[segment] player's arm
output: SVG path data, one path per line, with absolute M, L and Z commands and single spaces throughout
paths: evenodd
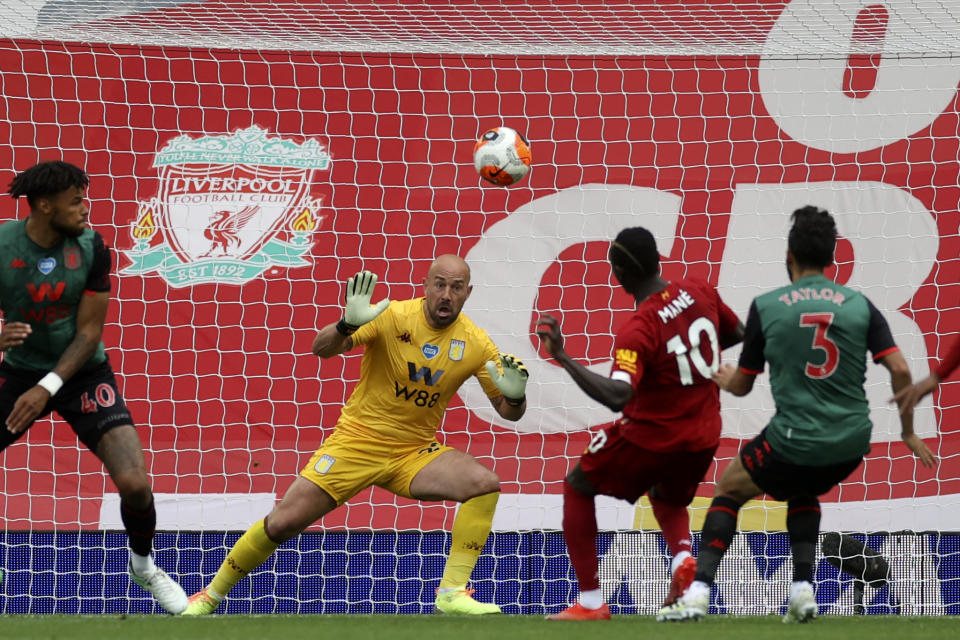
M 933 467 L 936 463 L 936 458 L 919 436 L 915 434 L 913 424 L 913 413 L 912 408 L 906 411 L 901 410 L 899 414 L 901 425 L 901 438 L 918 458 L 924 466 Z M 911 386 L 911 374 L 908 366 L 901 352 L 897 350 L 883 356 L 879 361 L 889 371 L 891 378 L 891 384 L 895 394 Z
M 896 394 L 912 386 L 912 377 L 908 364 L 896 344 L 885 318 L 868 299 L 867 303 L 870 313 L 867 337 L 867 347 L 873 355 L 874 361 L 884 366 L 890 374 L 892 390 Z M 918 435 L 914 434 L 913 413 L 912 407 L 908 411 L 900 410 L 901 438 L 919 459 L 924 466 L 933 467 L 937 459 Z
M 576 361 L 566 353 L 563 347 L 563 338 L 557 319 L 548 314 L 543 314 L 537 321 L 537 332 L 547 352 L 567 371 L 578 386 L 592 398 L 616 412 L 622 411 L 632 397 L 634 390 L 631 384 L 622 380 L 617 380 L 594 373 Z
M 722 300 L 714 288 L 714 294 L 716 294 L 718 309 L 718 340 L 721 351 L 738 344 L 743 341 L 745 334 L 745 326 L 739 319 L 731 308 Z
M 362 271 L 347 280 L 345 295 L 346 299 L 343 318 L 337 322 L 329 324 L 319 331 L 313 342 L 312 349 L 313 354 L 325 359 L 341 354 L 353 348 L 354 344 L 352 336 L 360 327 L 376 318 L 390 303 L 389 299 L 382 300 L 373 306 L 370 302 L 378 277 L 370 271 Z
M 759 314 L 754 301 L 751 305 L 746 326 L 742 330 L 743 347 L 738 367 L 728 364 L 721 365 L 711 378 L 722 389 L 738 396 L 744 396 L 752 390 L 756 378 L 763 370 L 765 361 L 763 354 L 765 343 Z M 738 329 L 743 326 L 738 322 Z
M 901 414 L 912 411 L 917 403 L 936 388 L 942 380 L 948 378 L 960 364 L 960 340 L 957 340 L 943 361 L 925 378 L 915 384 L 911 384 L 896 392 L 891 401 L 898 403 Z
M 521 361 L 511 354 L 501 354 L 499 358 L 499 369 L 496 362 L 492 361 L 485 362 L 485 368 L 493 383 L 502 394 L 490 399 L 492 405 L 502 418 L 512 421 L 517 421 L 524 415 L 526 407 L 525 389 L 529 374 L 526 368 Z
M 718 338 L 720 348 L 723 350 L 736 345 L 743 341 L 745 334 L 745 327 L 743 323 L 737 320 L 736 324 L 732 331 L 725 333 L 721 332 Z
M 78 306 L 76 320 L 76 334 L 61 356 L 53 372 L 65 381 L 72 377 L 89 359 L 96 351 L 101 341 L 110 299 L 109 291 L 93 292 L 88 290 L 82 297 Z
M 28 323 L 20 322 L 4 322 L 0 334 L 0 352 L 4 352 L 10 348 L 21 345 L 31 333 L 32 329 Z
M 352 335 L 344 335 L 337 330 L 338 321 L 327 325 L 320 330 L 314 339 L 312 347 L 313 354 L 324 359 L 329 358 L 349 351 L 354 347 L 353 342 Z

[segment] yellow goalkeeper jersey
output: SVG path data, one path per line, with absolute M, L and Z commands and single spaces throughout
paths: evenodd
M 489 398 L 501 395 L 484 367 L 487 361 L 498 361 L 499 351 L 487 334 L 462 313 L 451 326 L 438 330 L 428 326 L 423 310 L 424 298 L 395 301 L 374 320 L 360 327 L 353 335 L 354 346 L 364 345 L 366 349 L 362 359 L 360 380 L 342 411 L 337 430 L 361 437 L 399 443 L 420 443 L 434 440 L 446 407 L 461 385 L 471 376 L 476 376 Z

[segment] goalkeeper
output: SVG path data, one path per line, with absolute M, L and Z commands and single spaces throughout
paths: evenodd
M 509 355 L 501 355 L 486 333 L 460 312 L 471 291 L 470 270 L 465 261 L 455 255 L 441 255 L 430 265 L 421 298 L 391 303 L 385 299 L 371 306 L 370 301 L 378 277 L 364 270 L 348 280 L 344 318 L 321 329 L 313 342 L 313 354 L 326 359 L 365 345 L 359 382 L 344 407 L 333 434 L 323 442 L 282 499 L 265 518 L 255 523 L 234 545 L 209 586 L 192 596 L 185 615 L 211 614 L 236 583 L 272 555 L 278 545 L 290 539 L 364 489 L 376 485 L 401 496 L 424 500 L 453 500 L 461 503 L 453 525 L 452 546 L 435 599 L 435 609 L 448 614 L 484 614 L 501 612 L 497 604 L 476 602 L 466 586 L 489 533 L 500 490 L 498 476 L 467 453 L 440 444 L 435 436 L 445 409 L 460 386 L 471 376 L 476 376 L 500 416 L 514 422 L 524 415 L 527 372 L 520 361 Z

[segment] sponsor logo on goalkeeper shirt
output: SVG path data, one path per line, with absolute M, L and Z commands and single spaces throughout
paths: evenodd
M 169 141 L 154 157 L 153 166 L 159 170 L 158 194 L 140 204 L 139 216 L 131 231 L 135 246 L 124 253 L 132 263 L 121 272 L 133 274 L 157 274 L 174 287 L 186 287 L 201 283 L 244 284 L 268 270 L 308 266 L 313 234 L 321 222 L 321 199 L 313 197 L 310 190 L 316 172 L 330 168 L 330 156 L 316 140 L 308 139 L 302 143 L 271 135 L 260 127 L 252 126 L 229 135 L 211 135 L 198 138 L 182 135 Z

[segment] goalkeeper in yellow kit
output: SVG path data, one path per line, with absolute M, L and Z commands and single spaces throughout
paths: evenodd
M 460 312 L 471 291 L 469 266 L 460 257 L 442 254 L 429 267 L 422 298 L 390 303 L 389 299 L 370 305 L 377 276 L 365 270 L 348 280 L 344 317 L 320 330 L 313 343 L 313 354 L 328 359 L 362 345 L 366 348 L 362 361 L 360 380 L 343 409 L 333 434 L 326 439 L 270 514 L 253 525 L 234 545 L 209 586 L 192 596 L 184 615 L 211 614 L 238 581 L 266 560 L 280 544 L 293 537 L 362 490 L 374 484 L 404 497 L 426 500 L 453 500 L 461 503 L 453 525 L 451 549 L 436 596 L 435 609 L 448 614 L 475 614 L 500 613 L 499 606 L 475 601 L 466 585 L 488 536 L 499 493 L 499 477 L 468 454 L 436 442 L 436 433 L 446 406 L 463 382 L 475 375 L 501 417 L 519 421 L 525 410 L 525 389 L 528 373 L 520 361 L 509 355 L 501 355 L 486 333 Z

